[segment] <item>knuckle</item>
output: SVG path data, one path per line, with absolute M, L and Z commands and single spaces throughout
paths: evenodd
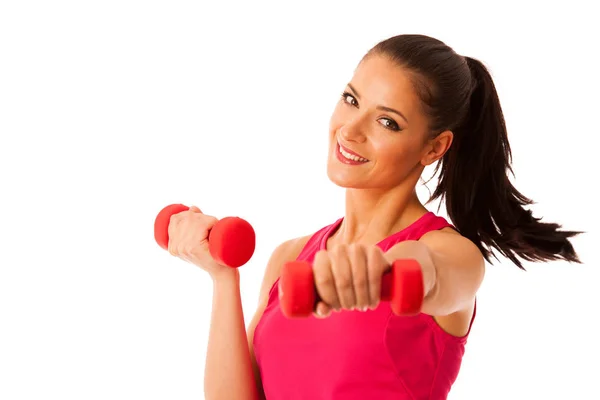
M 322 271 L 327 267 L 326 256 L 322 253 L 317 253 L 317 254 L 314 259 L 313 264 L 313 270 L 315 274 L 316 275 Z
M 364 273 L 367 264 L 366 260 L 358 255 L 352 255 L 349 260 L 350 262 L 350 266 L 353 273 L 360 272 L 360 273 Z
M 365 248 L 365 245 L 361 243 L 354 243 L 352 246 L 352 250 L 355 254 L 359 254 L 363 252 Z
M 352 282 L 347 276 L 343 276 L 336 279 L 336 282 L 339 289 L 344 290 L 344 291 L 349 289 L 352 288 Z
M 350 259 L 350 260 L 355 261 L 359 260 L 361 257 L 361 249 L 359 245 L 354 245 L 348 248 L 348 255 Z
M 198 213 L 194 213 L 196 214 L 194 215 L 197 219 L 206 223 L 213 222 L 211 221 L 216 220 L 216 218 L 212 216 L 207 215 Z
M 369 258 L 375 258 L 379 256 L 381 252 L 381 249 L 377 246 L 370 246 L 367 250 L 367 254 Z
M 374 265 L 371 264 L 372 267 L 367 269 L 366 273 L 368 277 L 369 281 L 373 281 L 377 279 L 381 279 L 382 273 L 383 275 L 383 270 Z
M 378 282 L 380 282 L 382 277 L 382 271 L 378 270 L 375 268 L 371 268 L 367 270 L 367 278 L 372 288 L 378 286 Z
M 315 255 L 315 262 L 318 262 L 316 261 L 322 262 L 327 256 L 327 251 L 325 250 L 319 250 Z
M 351 252 L 350 256 L 353 262 L 362 264 L 366 264 L 368 260 L 367 251 L 367 250 L 364 245 L 359 245 Z
M 365 275 L 363 274 L 353 275 L 354 281 L 354 286 L 357 288 L 367 288 L 367 285 L 368 281 Z
M 333 281 L 333 280 L 330 274 L 326 274 L 318 273 L 319 274 L 315 274 L 314 281 L 315 279 L 315 284 L 320 287 L 327 287 L 332 285 Z
M 180 217 L 176 215 L 172 215 L 169 220 L 168 229 L 169 232 L 172 232 L 176 230 L 180 221 Z
M 341 256 L 343 254 L 347 251 L 346 245 L 342 244 L 341 244 L 334 246 L 332 250 L 332 253 L 337 256 Z

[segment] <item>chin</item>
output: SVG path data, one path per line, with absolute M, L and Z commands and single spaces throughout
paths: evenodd
M 368 182 L 366 182 L 362 179 L 353 174 L 349 174 L 348 171 L 342 171 L 329 163 L 327 169 L 327 175 L 330 181 L 336 185 L 342 188 L 351 188 L 355 189 L 366 188 L 368 187 Z

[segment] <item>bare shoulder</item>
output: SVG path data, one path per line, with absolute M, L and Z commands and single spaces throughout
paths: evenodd
M 440 230 L 427 232 L 419 241 L 426 245 L 434 263 L 437 267 L 438 279 L 446 295 L 455 294 L 450 297 L 462 299 L 459 303 L 468 308 L 475 296 L 485 276 L 485 259 L 476 244 L 452 228 L 445 228 Z
M 460 262 L 468 261 L 468 265 L 472 265 L 477 268 L 485 262 L 482 254 L 478 247 L 472 241 L 451 228 L 443 228 L 445 229 L 430 231 L 423 235 L 419 241 L 427 245 L 430 251 L 435 254 L 444 255 L 452 259 L 456 259 Z
M 286 259 L 291 257 L 296 258 L 304 247 L 312 235 L 303 236 L 287 240 L 278 245 L 274 250 L 272 254 L 271 259 L 281 258 Z

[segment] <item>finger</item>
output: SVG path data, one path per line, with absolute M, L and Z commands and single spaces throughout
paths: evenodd
M 217 218 L 197 212 L 190 211 L 187 216 L 181 223 L 180 229 L 182 238 L 181 242 L 186 244 L 184 250 L 183 248 L 181 254 L 188 259 L 193 259 L 199 257 L 199 252 L 203 252 L 205 248 L 209 233 L 213 226 L 218 222 Z
M 175 244 L 174 246 L 174 241 L 170 238 L 169 237 L 168 250 L 169 254 L 173 256 L 177 256 L 177 250 Z
M 195 206 L 191 206 L 189 209 L 189 211 L 197 213 L 202 213 L 202 212 L 199 208 Z
M 327 251 L 322 250 L 316 253 L 313 263 L 313 271 L 316 291 L 321 300 L 322 301 L 337 310 L 341 307 L 336 288 L 333 273 L 331 269 L 330 257 Z
M 218 219 L 212 215 L 208 215 L 203 213 L 197 208 L 194 209 L 190 208 L 187 215 L 202 222 L 203 225 L 211 226 L 218 221 Z
M 206 214 L 201 214 L 207 230 L 208 230 L 212 229 L 215 224 L 219 221 L 216 217 L 212 216 L 204 215 Z
M 354 290 L 352 272 L 346 246 L 338 246 L 332 250 L 330 258 L 332 270 L 338 297 L 341 305 L 343 309 L 354 310 L 356 303 L 356 296 Z
M 332 311 L 331 307 L 325 303 L 321 301 L 319 301 L 316 306 L 314 314 L 316 318 L 325 318 L 330 316 Z
M 370 305 L 370 309 L 376 309 L 380 303 L 381 297 L 381 291 L 383 271 L 385 270 L 387 262 L 384 257 L 383 252 L 378 246 L 373 246 L 368 249 L 367 254 L 367 262 L 369 266 L 368 271 L 368 281 Z
M 188 255 L 188 245 L 189 247 L 188 240 L 183 239 L 179 241 L 178 242 L 176 251 L 179 258 L 184 260 L 187 261 Z
M 172 214 L 169 220 L 168 229 L 168 239 L 169 237 L 168 246 L 168 250 L 171 255 L 177 256 L 177 244 L 179 241 L 178 232 L 179 234 L 179 225 L 181 221 L 181 215 L 177 214 Z
M 179 212 L 175 214 L 171 215 L 169 219 L 168 230 L 168 234 L 169 238 L 176 236 L 177 227 L 181 220 L 181 216 Z
M 180 224 L 180 229 L 181 233 L 186 235 L 190 234 L 194 236 L 202 235 L 206 229 L 210 229 L 218 221 L 215 217 L 198 212 L 194 211 L 191 209 L 182 213 L 181 214 L 178 224 Z
M 354 245 L 349 247 L 348 252 L 349 263 L 351 267 L 354 291 L 356 302 L 356 308 L 362 311 L 366 311 L 370 304 L 370 295 L 368 273 L 369 264 L 367 262 L 366 248 L 362 245 Z

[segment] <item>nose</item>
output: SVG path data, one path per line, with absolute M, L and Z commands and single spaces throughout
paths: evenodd
M 339 133 L 341 137 L 345 140 L 349 142 L 354 142 L 361 143 L 365 141 L 366 137 L 363 129 L 357 119 L 353 119 L 355 120 L 350 120 L 343 124 L 339 129 Z

